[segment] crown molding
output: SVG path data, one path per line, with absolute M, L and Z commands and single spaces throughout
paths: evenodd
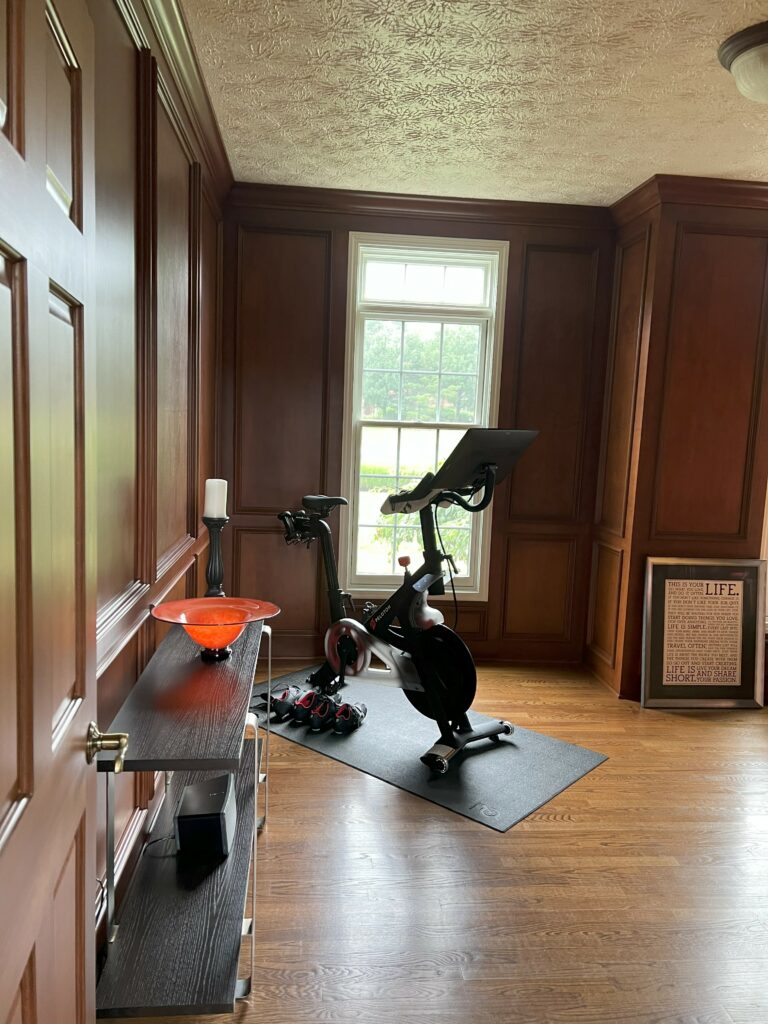
M 523 225 L 527 223 L 562 227 L 608 229 L 612 226 L 610 211 L 606 207 L 496 200 L 452 198 L 428 196 L 236 182 L 229 193 L 226 206 L 235 220 L 242 220 L 249 210 L 278 209 L 299 212 L 362 216 L 373 216 Z
M 183 13 L 177 0 L 137 0 L 141 5 L 150 24 L 180 95 L 181 99 L 206 163 L 210 175 L 217 185 L 217 190 L 223 198 L 233 184 L 233 174 L 207 88 L 197 58 Z
M 662 203 L 690 204 L 724 206 L 733 208 L 768 209 L 768 183 L 761 181 L 672 175 L 657 175 L 656 179 Z
M 663 204 L 692 205 L 763 210 L 768 211 L 768 182 L 662 174 L 652 177 L 612 205 L 610 211 L 614 224 L 622 226 Z
M 635 188 L 610 206 L 612 221 L 615 226 L 622 226 L 647 213 L 661 202 L 658 186 L 658 176 L 654 176 Z

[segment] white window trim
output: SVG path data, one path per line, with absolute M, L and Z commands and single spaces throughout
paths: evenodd
M 354 405 L 356 394 L 356 367 L 355 363 L 358 313 L 357 297 L 362 264 L 361 251 L 362 247 L 381 246 L 406 250 L 429 249 L 442 253 L 472 254 L 496 256 L 497 268 L 494 308 L 486 349 L 486 381 L 483 404 L 488 426 L 496 427 L 498 417 L 509 245 L 508 241 L 427 236 L 350 232 L 347 295 L 344 398 L 342 444 L 342 492 L 348 497 L 350 505 L 340 509 L 339 573 L 342 587 L 354 596 L 387 597 L 398 584 L 395 575 L 384 582 L 381 577 L 372 577 L 370 584 L 350 584 L 353 549 L 350 542 L 352 517 L 356 515 L 357 473 L 357 448 L 354 430 Z M 457 596 L 464 601 L 488 601 L 492 507 L 480 514 L 479 574 L 474 586 L 468 589 L 456 582 Z M 468 315 L 468 310 L 440 305 L 433 308 L 441 318 Z M 398 303 L 400 309 L 407 308 L 408 302 Z M 423 424 L 433 428 L 441 424 Z

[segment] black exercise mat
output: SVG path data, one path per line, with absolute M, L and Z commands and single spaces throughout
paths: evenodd
M 488 739 L 472 744 L 453 758 L 447 776 L 435 776 L 418 760 L 439 737 L 435 723 L 416 712 L 399 689 L 352 679 L 343 689 L 343 700 L 351 702 L 363 701 L 368 707 L 367 719 L 357 731 L 343 737 L 328 730 L 313 734 L 307 727 L 289 722 L 273 724 L 274 733 L 504 833 L 607 759 L 605 755 L 516 726 L 513 736 L 503 736 L 497 745 Z M 310 668 L 275 679 L 272 692 L 292 684 L 304 687 Z M 468 716 L 474 725 L 490 720 L 486 716 L 470 711 Z M 255 698 L 266 690 L 264 683 L 254 687 Z M 261 701 L 254 698 L 253 707 L 258 710 Z

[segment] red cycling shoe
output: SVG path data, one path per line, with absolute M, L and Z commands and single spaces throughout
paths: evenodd
M 310 689 L 301 693 L 301 695 L 294 700 L 292 712 L 294 721 L 303 724 L 309 722 L 312 710 L 323 697 L 324 695 L 318 691 Z
M 348 703 L 344 703 L 339 706 L 334 719 L 333 726 L 334 732 L 338 734 L 347 734 L 357 729 L 362 725 L 367 713 L 367 708 L 365 704 L 361 703 L 354 704 Z
M 302 689 L 294 684 L 277 693 L 273 693 L 271 699 L 271 708 L 276 717 L 279 721 L 283 721 L 293 716 L 294 710 L 294 706 L 297 700 L 303 693 Z
M 320 699 L 316 701 L 311 711 L 309 720 L 310 730 L 317 733 L 330 724 L 334 722 L 339 706 L 338 698 L 330 695 L 321 695 Z

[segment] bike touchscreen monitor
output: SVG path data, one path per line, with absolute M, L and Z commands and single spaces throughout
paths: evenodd
M 538 430 L 517 430 L 497 428 L 476 428 L 468 429 L 461 440 L 430 483 L 430 490 L 459 490 L 484 481 L 486 465 L 492 464 L 498 466 L 494 481 L 499 484 L 511 471 L 519 458 L 538 435 Z

